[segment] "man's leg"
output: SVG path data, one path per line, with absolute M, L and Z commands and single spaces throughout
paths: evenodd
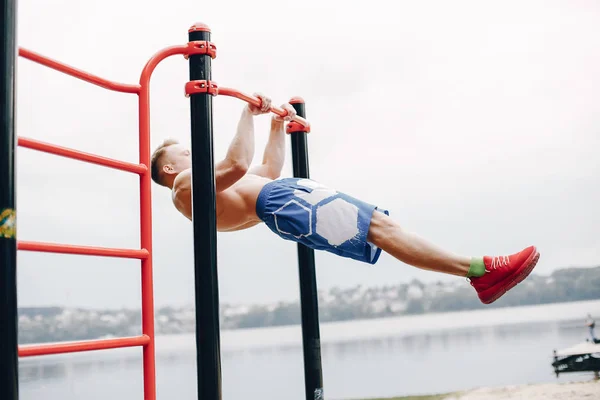
M 390 217 L 376 210 L 373 214 L 367 240 L 404 263 L 423 269 L 470 278 L 471 285 L 475 288 L 480 299 L 484 304 L 489 304 L 495 301 L 529 275 L 540 258 L 536 248 L 531 246 L 515 254 L 504 256 L 465 257 L 452 254 L 437 247 L 414 234 L 406 232 Z
M 375 211 L 372 218 L 368 236 L 368 241 L 380 248 L 385 252 L 405 263 L 423 269 L 465 277 L 467 277 L 471 263 L 471 258 L 463 256 L 456 255 L 439 248 L 413 233 L 408 232 L 401 228 L 400 225 L 388 216 L 380 212 Z

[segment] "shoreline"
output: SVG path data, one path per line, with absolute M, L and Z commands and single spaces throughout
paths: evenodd
M 363 399 L 366 400 L 514 400 L 518 399 L 537 400 L 559 400 L 600 399 L 600 380 L 594 380 L 592 377 L 591 380 L 576 382 L 552 383 L 521 385 L 512 385 L 500 387 L 484 387 L 463 391 L 441 394 L 393 397 L 391 398 L 381 398 Z

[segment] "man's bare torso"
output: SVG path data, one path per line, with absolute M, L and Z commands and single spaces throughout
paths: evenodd
M 223 191 L 217 193 L 216 202 L 217 228 L 221 232 L 241 230 L 254 226 L 262 222 L 258 217 L 256 213 L 256 203 L 259 193 L 265 185 L 273 180 L 261 176 L 250 174 L 246 174 L 238 181 L 230 187 Z M 173 201 L 178 210 L 191 220 L 191 196 L 184 194 L 180 195 L 180 193 L 175 185 L 172 193 Z M 191 173 L 185 170 L 182 174 Z

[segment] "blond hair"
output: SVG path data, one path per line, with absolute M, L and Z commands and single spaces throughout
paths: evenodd
M 175 144 L 179 144 L 178 140 L 168 138 L 164 140 L 162 144 L 157 147 L 152 155 L 151 160 L 151 177 L 154 182 L 162 186 L 167 186 L 164 181 L 164 175 L 162 171 L 162 159 L 164 155 L 166 148 L 170 146 Z

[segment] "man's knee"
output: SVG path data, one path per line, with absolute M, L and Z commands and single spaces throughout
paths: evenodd
M 374 210 L 371 220 L 367 237 L 369 242 L 378 245 L 387 238 L 388 238 L 391 231 L 400 228 L 398 224 L 394 220 L 384 213 L 378 210 Z

